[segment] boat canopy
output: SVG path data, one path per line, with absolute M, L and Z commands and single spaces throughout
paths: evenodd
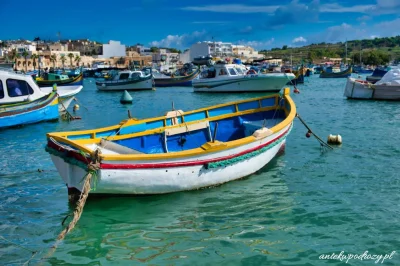
M 31 75 L 19 74 L 9 71 L 0 70 L 0 104 L 6 104 L 22 102 L 27 101 L 33 101 L 42 97 L 48 94 L 40 90 L 40 89 L 33 79 Z

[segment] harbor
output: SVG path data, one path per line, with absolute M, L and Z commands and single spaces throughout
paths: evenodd
M 400 129 L 400 5 L 396 1 L 378 0 L 357 3 L 347 0 L 332 2 L 307 0 L 261 1 L 231 1 L 224 3 L 146 0 L 137 2 L 82 1 L 73 7 L 45 1 L 36 4 L 23 0 L 1 4 L 0 12 L 4 26 L 0 35 L 0 266 L 53 265 L 277 265 L 400 265 L 399 217 Z
M 395 163 L 400 152 L 396 144 L 396 137 L 399 133 L 397 102 L 347 100 L 342 94 L 347 79 L 321 79 L 315 74 L 298 87 L 300 94 L 291 93 L 299 114 L 317 134 L 325 139 L 330 134 L 341 134 L 344 144 L 331 151 L 321 152 L 320 144 L 313 138 L 306 138 L 307 129 L 296 119 L 286 145 L 284 154 L 275 158 L 265 167 L 248 177 L 219 186 L 200 190 L 142 197 L 113 197 L 88 200 L 79 223 L 45 263 L 52 264 L 125 262 L 163 264 L 171 262 L 175 264 L 190 264 L 198 261 L 215 263 L 236 262 L 265 264 L 288 260 L 304 263 L 318 264 L 318 255 L 332 252 L 332 245 L 339 252 L 344 246 L 348 250 L 367 250 L 378 254 L 397 249 L 398 244 L 393 235 L 399 228 L 395 218 L 399 215 L 397 208 L 392 207 L 397 198 L 399 166 Z M 157 117 L 171 110 L 172 101 L 176 109 L 191 110 L 219 104 L 222 96 L 226 102 L 265 96 L 265 93 L 215 94 L 195 93 L 184 87 L 173 87 L 156 90 L 131 92 L 132 105 L 119 104 L 120 94 L 97 91 L 94 79 L 85 79 L 79 97 L 81 108 L 75 113 L 83 119 L 71 121 L 48 122 L 0 131 L 2 161 L 1 206 L 3 219 L 2 236 L 38 254 L 32 260 L 33 264 L 39 263 L 63 227 L 61 223 L 65 216 L 73 212 L 74 206 L 67 203 L 67 190 L 44 148 L 47 132 L 73 131 L 114 125 L 128 117 L 128 109 L 135 118 Z M 13 245 L 2 244 L 2 259 L 12 264 L 22 264 L 30 258 L 31 252 Z

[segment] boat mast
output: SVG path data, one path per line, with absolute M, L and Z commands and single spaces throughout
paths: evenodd
M 291 62 L 291 66 L 293 70 L 293 65 L 292 54 L 292 50 L 291 53 L 290 58 Z
M 347 67 L 347 40 L 346 38 L 345 49 L 345 64 Z
M 361 47 L 362 49 L 361 44 L 360 42 L 360 61 L 359 59 L 360 62 L 360 66 L 362 66 L 362 61 L 361 63 L 362 58 L 361 60 L 362 56 L 361 58 L 362 51 Z

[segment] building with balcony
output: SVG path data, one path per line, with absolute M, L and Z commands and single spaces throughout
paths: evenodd
M 215 57 L 228 57 L 233 55 L 233 47 L 232 43 L 222 42 L 213 42 L 205 41 L 203 42 L 198 42 L 192 45 L 190 49 L 190 61 L 193 61 L 193 59 L 200 56 L 204 56 L 211 55 Z

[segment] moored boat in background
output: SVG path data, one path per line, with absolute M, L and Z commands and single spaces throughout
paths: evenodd
M 198 79 L 194 79 L 192 83 L 195 92 L 262 92 L 260 91 L 269 92 L 278 92 L 285 86 L 287 82 L 295 78 L 294 74 L 290 73 L 270 73 L 262 74 L 253 69 L 247 70 L 243 65 L 229 64 L 217 64 L 202 72 Z
M 351 99 L 362 99 L 385 100 L 400 100 L 400 69 L 395 69 L 387 72 L 379 81 L 374 84 L 370 83 L 367 81 L 359 80 L 352 78 L 348 78 L 347 82 L 345 87 L 344 96 Z
M 49 73 L 45 73 L 44 72 L 43 77 L 37 77 L 36 79 L 36 83 L 37 83 L 39 87 L 51 87 L 55 84 L 58 86 L 63 86 L 82 85 L 83 83 L 83 74 L 81 73 L 74 77 L 69 77 L 69 76 L 65 74 Z
M 350 65 L 346 70 L 339 72 L 329 72 L 329 68 L 328 68 L 320 73 L 320 78 L 346 78 L 351 76 L 352 71 L 352 67 Z
M 96 83 L 97 89 L 103 91 L 107 91 L 130 90 L 151 90 L 154 86 L 154 82 L 153 77 L 151 73 L 145 73 L 142 71 L 136 71 L 126 70 L 117 72 L 114 76 L 107 80 L 101 80 L 103 81 L 97 80 Z

